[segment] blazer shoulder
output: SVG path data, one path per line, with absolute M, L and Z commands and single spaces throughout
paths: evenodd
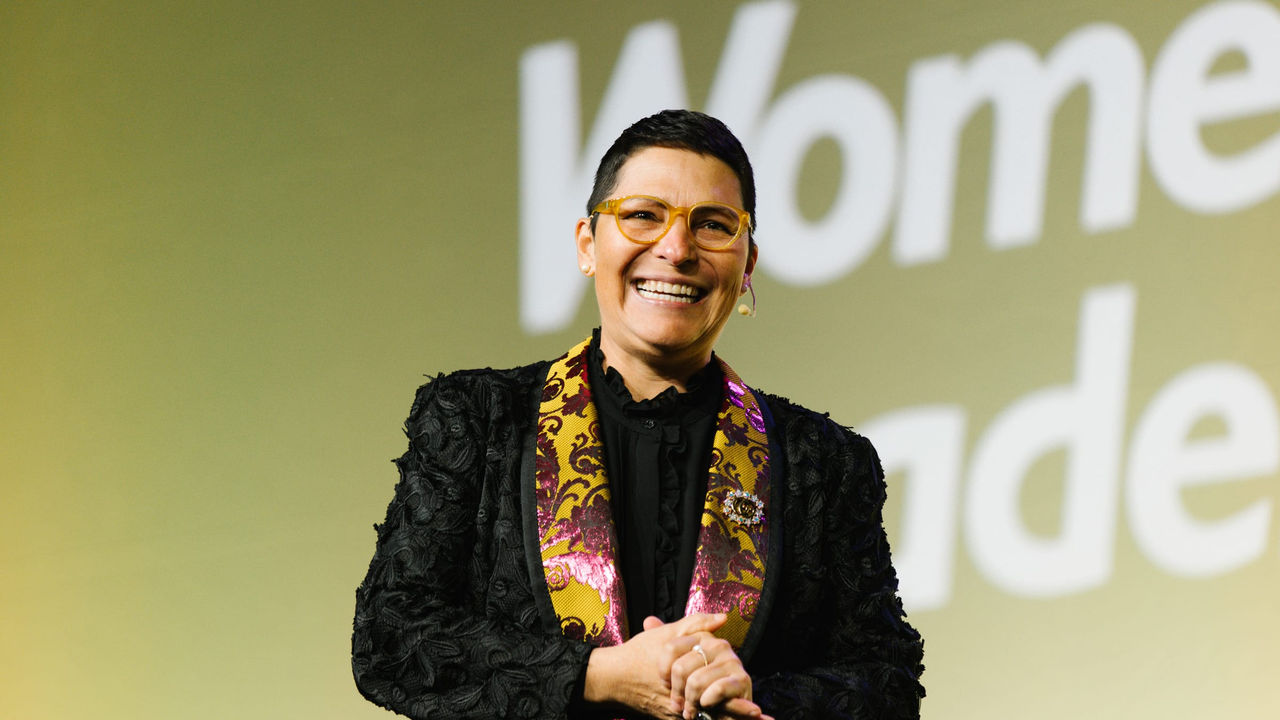
M 444 414 L 448 415 L 486 413 L 491 415 L 496 412 L 511 411 L 524 406 L 527 398 L 537 384 L 544 380 L 550 361 L 544 361 L 511 368 L 502 369 L 486 368 L 457 370 L 432 377 L 417 389 L 406 425 L 411 426 L 426 416 Z
M 841 424 L 832 418 L 829 413 L 813 410 L 798 404 L 783 396 L 762 392 L 765 401 L 774 419 L 774 424 L 789 438 L 808 438 L 816 442 L 835 443 L 874 454 L 874 448 L 868 439 L 851 428 Z
M 520 388 L 529 386 L 534 382 L 544 379 L 551 361 L 541 361 L 525 365 L 509 368 L 496 369 L 491 367 L 455 370 L 432 377 L 428 376 L 428 381 L 418 388 L 418 392 L 437 390 L 471 390 L 484 387 L 495 387 Z
M 788 480 L 788 491 L 793 493 L 818 492 L 847 519 L 879 526 L 881 521 L 878 514 L 887 496 L 884 471 L 878 454 L 869 439 L 832 419 L 828 414 L 811 410 L 780 396 L 766 395 L 766 402 L 772 412 Z

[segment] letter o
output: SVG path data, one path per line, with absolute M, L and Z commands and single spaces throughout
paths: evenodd
M 759 259 L 769 273 L 799 287 L 827 283 L 855 269 L 874 249 L 886 229 L 894 196 L 897 149 L 896 118 L 889 103 L 876 88 L 852 76 L 830 74 L 813 77 L 792 87 L 779 98 L 759 128 L 755 147 L 759 203 L 767 232 L 764 247 Z M 843 170 L 835 200 L 826 216 L 815 222 L 806 221 L 795 204 L 795 194 L 805 150 L 824 136 L 834 139 L 842 150 Z

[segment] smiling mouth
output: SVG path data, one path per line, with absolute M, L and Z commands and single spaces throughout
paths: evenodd
M 635 290 L 644 298 L 654 300 L 690 304 L 697 302 L 704 295 L 703 291 L 693 286 L 650 280 L 639 280 L 634 283 Z

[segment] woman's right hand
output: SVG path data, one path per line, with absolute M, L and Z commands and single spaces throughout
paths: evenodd
M 593 649 L 589 659 L 583 697 L 588 703 L 621 705 L 652 717 L 676 720 L 682 717 L 680 710 L 673 709 L 670 680 L 674 662 L 681 656 L 672 652 L 672 648 L 686 644 L 688 637 L 711 633 L 726 622 L 724 614 L 694 614 L 673 622 L 664 624 L 656 618 L 646 618 L 643 630 L 621 645 Z M 739 720 L 758 720 L 763 717 L 760 708 L 751 700 L 747 697 L 730 697 L 716 706 L 708 709 L 714 716 Z

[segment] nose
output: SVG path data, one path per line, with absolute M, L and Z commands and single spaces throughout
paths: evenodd
M 688 221 L 688 211 L 681 209 L 677 216 L 672 218 L 672 222 L 666 233 L 651 247 L 654 254 L 675 266 L 680 266 L 696 258 L 697 246 L 692 234 Z

